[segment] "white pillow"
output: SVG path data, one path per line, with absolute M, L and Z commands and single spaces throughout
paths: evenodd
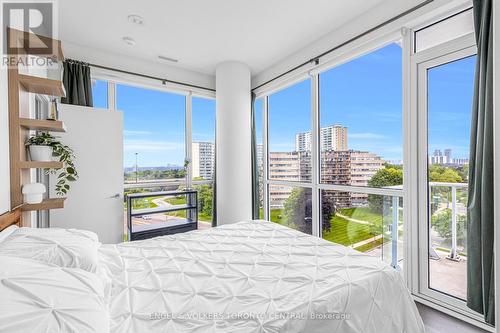
M 6 255 L 32 259 L 64 267 L 80 268 L 92 272 L 96 271 L 98 263 L 98 255 L 97 251 L 100 246 L 96 233 L 88 231 L 73 229 L 47 228 L 18 228 L 5 239 L 0 245 L 0 255 Z
M 105 301 L 102 283 L 96 275 L 80 269 L 66 268 L 48 264 L 33 260 L 0 255 L 0 332 L 20 333 L 25 332 L 94 332 L 109 332 L 109 317 L 108 306 Z
M 17 225 L 12 225 L 8 227 L 0 232 L 0 243 L 4 240 L 11 234 L 19 228 Z

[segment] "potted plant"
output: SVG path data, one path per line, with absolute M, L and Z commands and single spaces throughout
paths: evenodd
M 28 148 L 30 159 L 33 161 L 52 161 L 53 152 L 53 148 L 52 144 L 55 139 L 51 134 L 42 132 L 42 133 L 30 137 L 25 143 Z
M 69 191 L 70 187 L 68 183 L 76 180 L 78 176 L 74 163 L 75 156 L 71 148 L 61 143 L 57 138 L 46 132 L 40 132 L 28 139 L 25 144 L 28 148 L 30 157 L 32 161 L 52 161 L 52 156 L 56 157 L 64 166 L 60 169 L 48 169 L 46 173 L 54 174 L 58 174 L 55 188 L 57 195 L 63 196 Z

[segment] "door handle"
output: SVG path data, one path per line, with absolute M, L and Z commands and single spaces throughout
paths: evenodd
M 119 193 L 117 193 L 113 195 L 108 197 L 108 198 L 113 199 L 119 199 L 121 198 L 121 194 Z

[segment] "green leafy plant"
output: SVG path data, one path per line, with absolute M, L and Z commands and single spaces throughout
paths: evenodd
M 69 147 L 61 143 L 57 138 L 46 132 L 42 132 L 30 137 L 25 143 L 26 147 L 36 145 L 49 146 L 53 148 L 53 156 L 56 156 L 63 164 L 63 168 L 59 169 L 47 169 L 46 173 L 55 174 L 59 173 L 57 177 L 57 182 L 55 186 L 56 194 L 62 196 L 66 195 L 70 188 L 69 182 L 77 181 L 78 175 L 74 163 L 75 156 L 73 150 Z

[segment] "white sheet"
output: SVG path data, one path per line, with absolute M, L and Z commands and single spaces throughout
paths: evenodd
M 80 269 L 72 268 L 66 268 L 29 259 L 0 255 L 0 333 L 32 333 L 36 332 L 65 333 L 104 333 L 109 332 L 109 314 L 102 283 L 97 275 Z
M 399 272 L 379 260 L 345 247 L 268 222 L 242 222 L 205 231 L 197 231 L 136 242 L 101 246 L 102 265 L 113 280 L 110 306 L 111 332 L 327 332 L 367 332 L 402 333 L 424 332 L 422 321 Z M 316 319 L 319 315 L 329 316 L 330 319 Z

